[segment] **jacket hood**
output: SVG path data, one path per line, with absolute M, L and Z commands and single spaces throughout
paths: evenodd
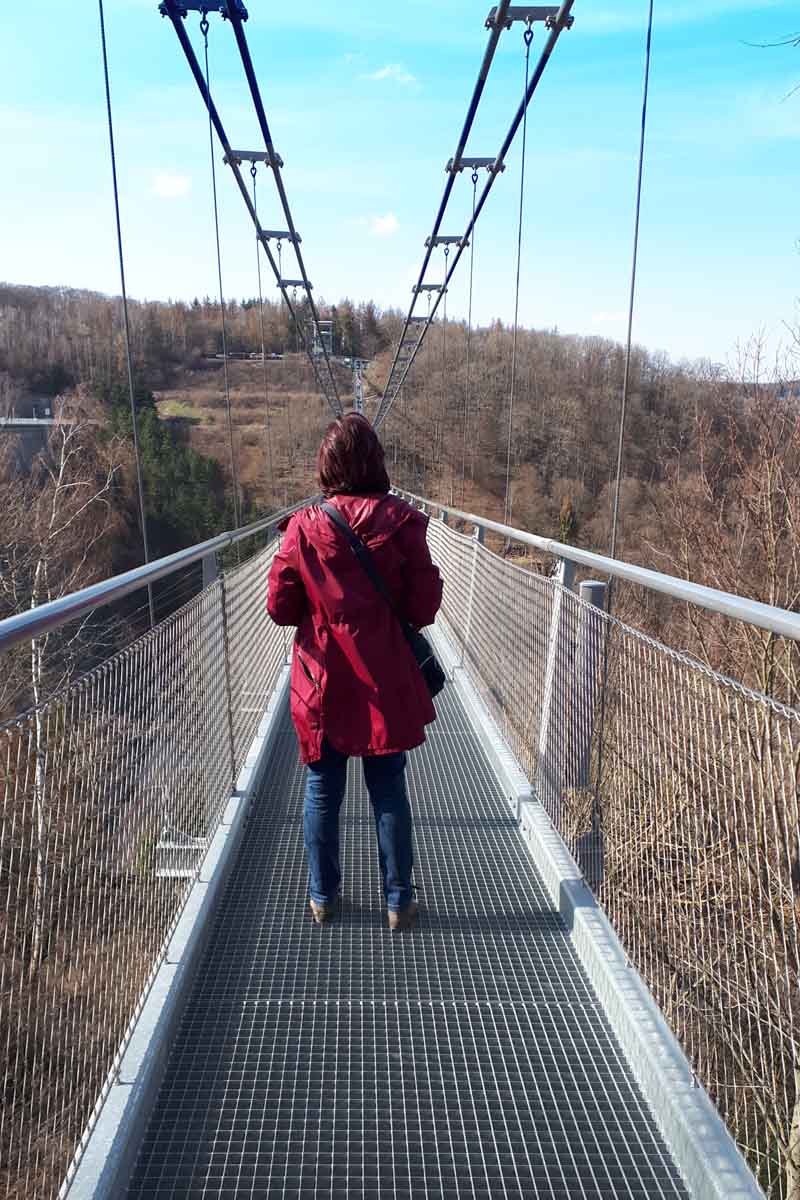
M 427 525 L 428 517 L 399 498 L 388 493 L 354 495 L 336 494 L 326 501 L 338 509 L 356 534 L 371 548 L 379 546 L 395 535 L 402 526 L 409 522 L 420 522 Z M 285 529 L 291 521 L 296 521 L 306 539 L 327 555 L 346 545 L 343 534 L 318 504 L 313 504 L 290 517 L 280 526 Z

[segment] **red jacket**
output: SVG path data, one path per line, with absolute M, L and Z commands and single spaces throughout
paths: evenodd
M 291 711 L 304 763 L 319 760 L 323 735 L 342 753 L 357 756 L 405 751 L 424 742 L 424 726 L 436 719 L 432 700 L 396 617 L 374 587 L 343 534 L 321 508 L 312 505 L 288 518 L 282 543 L 270 569 L 267 608 L 276 624 L 297 626 L 291 669 Z M 374 555 L 375 564 L 400 611 L 416 628 L 431 624 L 441 602 L 442 584 L 438 569 L 432 564 L 426 540 L 427 517 L 395 496 L 375 495 L 337 495 L 331 500 Z

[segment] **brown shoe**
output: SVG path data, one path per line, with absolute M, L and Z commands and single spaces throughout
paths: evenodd
M 336 910 L 336 903 L 322 904 L 310 899 L 309 904 L 312 916 L 315 922 L 320 925 L 328 922 L 335 916 Z
M 413 899 L 406 907 L 400 910 L 389 910 L 388 921 L 390 930 L 394 932 L 404 930 L 411 926 L 417 917 L 418 913 L 418 903 Z

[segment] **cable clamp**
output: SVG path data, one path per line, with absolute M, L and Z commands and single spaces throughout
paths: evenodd
M 573 15 L 568 15 L 559 22 L 558 17 L 558 13 L 555 16 L 546 20 L 545 25 L 550 30 L 560 30 L 565 29 L 569 30 L 573 27 L 575 19 Z

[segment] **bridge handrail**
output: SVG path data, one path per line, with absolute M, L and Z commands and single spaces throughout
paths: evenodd
M 792 639 L 800 641 L 800 614 L 622 561 L 509 526 L 397 488 L 397 494 L 416 505 L 435 509 L 451 518 L 531 547 L 549 555 L 649 589 Z M 268 530 L 313 500 L 310 496 L 289 507 L 236 531 L 226 531 L 210 539 L 38 607 L 0 621 L 0 653 L 22 640 L 38 636 L 84 615 L 96 608 L 115 601 L 186 566 L 213 555 L 229 546 Z
M 90 586 L 32 609 L 0 621 L 0 653 L 21 641 L 36 637 L 78 618 L 103 605 L 114 602 L 137 590 L 197 561 L 210 557 L 230 546 L 273 528 L 288 516 L 311 502 L 313 496 L 236 531 L 226 531 L 208 540 Z
M 796 640 L 800 640 L 800 614 L 692 582 L 562 543 L 554 539 L 540 536 L 462 511 L 435 500 L 397 489 L 397 494 L 417 506 L 435 509 L 453 519 L 463 521 L 481 530 L 492 532 L 534 548 L 549 555 L 661 593 L 671 597 Z

